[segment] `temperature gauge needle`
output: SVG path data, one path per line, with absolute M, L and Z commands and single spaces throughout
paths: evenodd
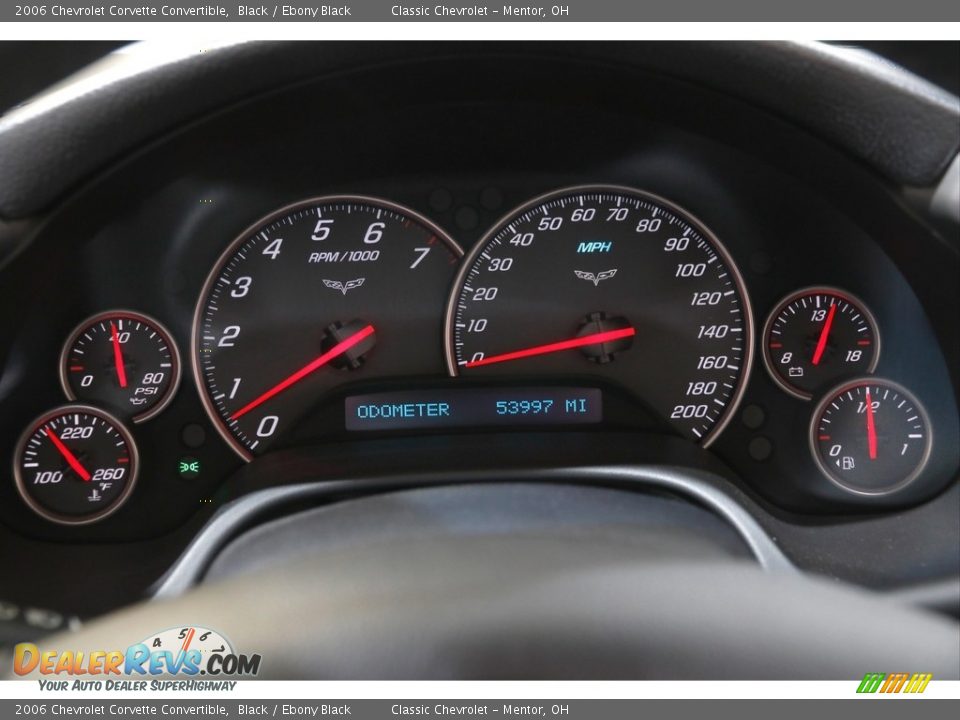
M 874 412 L 872 406 L 872 401 L 869 389 L 866 392 L 866 410 L 869 458 L 873 460 L 877 459 L 877 437 L 875 425 Z
M 829 311 L 820 335 L 812 361 L 812 365 L 818 365 L 825 350 L 830 331 L 833 323 L 836 310 L 836 303 L 831 303 Z
M 114 355 L 114 360 L 117 377 L 121 388 L 127 387 L 127 381 L 117 328 L 115 323 L 111 321 L 111 340 L 113 345 Z
M 597 344 L 605 343 L 633 336 L 637 333 L 633 326 L 615 330 L 596 333 L 572 339 L 528 348 L 467 362 L 463 367 L 470 368 L 556 352 Z
M 63 443 L 52 429 L 47 428 L 46 432 L 47 436 L 61 454 L 67 461 L 70 466 L 81 478 L 84 482 L 89 482 L 92 476 L 83 466 L 72 452 Z
M 291 386 L 316 370 L 343 354 L 375 332 L 373 325 L 366 325 L 362 329 L 340 342 L 308 364 L 265 392 L 233 414 L 231 419 L 236 420 Z

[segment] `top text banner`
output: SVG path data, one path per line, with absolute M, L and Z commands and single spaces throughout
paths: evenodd
M 434 22 L 859 22 L 941 22 L 960 21 L 960 3 L 955 0 L 916 0 L 906 3 L 901 0 L 806 0 L 800 3 L 789 0 L 561 0 L 557 3 L 529 4 L 457 0 L 440 3 L 397 2 L 393 0 L 363 0 L 322 4 L 301 0 L 279 3 L 195 2 L 176 0 L 164 2 L 125 0 L 102 2 L 98 0 L 23 0 L 19 2 L 0 0 L 0 22 Z

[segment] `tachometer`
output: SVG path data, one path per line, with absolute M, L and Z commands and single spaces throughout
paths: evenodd
M 462 251 L 440 228 L 411 210 L 377 199 L 353 195 L 312 199 L 279 210 L 248 228 L 224 251 L 205 284 L 195 313 L 192 355 L 195 376 L 205 405 L 222 435 L 246 460 L 270 447 L 339 384 L 359 378 L 443 373 L 443 357 L 439 341 L 442 323 L 439 310 Z
M 724 427 L 742 392 L 752 359 L 752 313 L 743 282 L 729 254 L 714 235 L 690 214 L 665 199 L 633 189 L 609 186 L 587 186 L 561 190 L 531 201 L 503 218 L 476 246 L 463 265 L 447 308 L 447 362 L 451 374 L 467 376 L 521 374 L 546 377 L 597 375 L 620 385 L 669 421 L 679 432 L 706 445 Z

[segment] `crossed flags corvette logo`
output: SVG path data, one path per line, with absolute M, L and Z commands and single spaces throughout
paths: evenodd
M 332 289 L 340 291 L 344 296 L 350 290 L 362 286 L 365 281 L 365 278 L 358 278 L 344 282 L 336 280 L 323 279 L 322 281 L 325 286 Z
M 609 270 L 600 272 L 596 274 L 590 272 L 578 270 L 574 270 L 575 275 L 579 278 L 592 282 L 597 287 L 601 281 L 614 277 L 617 273 L 617 269 L 611 269 Z

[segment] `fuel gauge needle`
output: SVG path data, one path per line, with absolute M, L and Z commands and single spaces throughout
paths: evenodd
M 869 458 L 874 461 L 877 457 L 877 437 L 875 425 L 874 412 L 872 406 L 872 401 L 869 389 L 866 392 L 866 414 L 868 442 Z
M 308 364 L 277 384 L 231 415 L 232 419 L 236 420 L 333 360 L 342 355 L 375 332 L 373 325 L 367 325 L 360 330 L 335 345 L 331 349 L 319 356 Z
M 48 428 L 46 430 L 47 436 L 61 454 L 67 461 L 70 466 L 81 478 L 84 482 L 89 482 L 92 476 L 83 466 L 72 452 L 63 443 L 52 429 Z

